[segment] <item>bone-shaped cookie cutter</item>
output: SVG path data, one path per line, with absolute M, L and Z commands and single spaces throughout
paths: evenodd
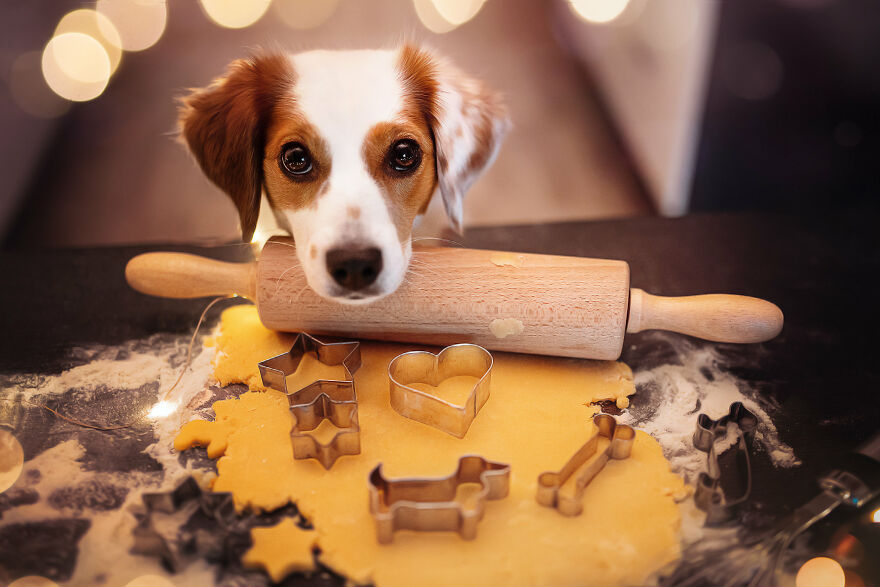
M 187 562 L 207 553 L 227 550 L 227 545 L 223 543 L 236 520 L 236 515 L 232 493 L 205 491 L 193 477 L 188 477 L 173 490 L 164 492 L 144 493 L 142 497 L 143 505 L 143 512 L 137 513 L 138 522 L 133 531 L 134 541 L 131 552 L 135 554 L 158 557 L 174 572 L 179 571 Z M 207 517 L 215 521 L 219 527 L 219 532 L 184 532 L 180 540 L 172 543 L 156 529 L 154 522 L 154 514 L 159 513 L 171 515 L 180 511 L 192 502 L 196 502 L 198 509 Z
M 559 472 L 545 472 L 539 475 L 536 499 L 541 506 L 556 508 L 563 516 L 579 516 L 583 510 L 582 498 L 585 488 L 602 469 L 610 459 L 625 459 L 630 456 L 635 438 L 635 430 L 630 426 L 618 424 L 612 415 L 599 414 L 593 417 L 593 424 L 596 430 L 590 438 L 569 460 Z M 580 468 L 585 467 L 576 478 L 572 493 L 562 492 L 561 488 Z M 608 447 L 584 467 L 597 453 L 600 436 L 610 439 Z
M 751 491 L 751 479 L 750 452 L 758 422 L 757 416 L 740 402 L 735 402 L 730 405 L 728 414 L 715 421 L 705 414 L 699 414 L 692 444 L 699 450 L 707 453 L 707 472 L 700 473 L 697 480 L 694 496 L 695 505 L 706 512 L 705 525 L 712 526 L 721 524 L 729 520 L 735 515 L 738 508 L 749 498 Z M 736 442 L 736 469 L 725 469 L 726 475 L 739 475 L 737 480 L 742 488 L 742 493 L 734 497 L 729 496 L 722 482 L 722 470 L 719 464 L 716 444 L 726 438 L 730 424 L 736 424 L 740 430 Z
M 361 365 L 360 342 L 323 342 L 305 333 L 298 333 L 290 350 L 258 364 L 263 384 L 286 394 L 296 422 L 291 431 L 294 459 L 314 458 L 329 470 L 341 455 L 356 455 L 360 453 L 360 433 L 357 410 L 358 406 L 353 375 Z M 330 366 L 343 365 L 347 377 L 343 380 L 319 380 L 291 393 L 287 388 L 286 377 L 294 373 L 307 352 L 314 352 L 320 362 Z M 322 444 L 308 432 L 313 430 L 325 419 L 329 419 L 339 430 L 327 444 Z
M 378 541 L 383 544 L 392 542 L 395 531 L 405 529 L 419 531 L 456 531 L 463 539 L 470 540 L 476 537 L 477 524 L 484 517 L 486 501 L 500 499 L 507 496 L 509 489 L 510 465 L 488 461 L 479 456 L 467 455 L 461 457 L 456 471 L 450 476 L 439 478 L 386 479 L 382 474 L 381 463 L 372 471 L 369 478 L 370 510 L 376 523 Z M 455 498 L 458 486 L 465 483 L 480 483 L 481 490 L 465 503 Z
M 390 395 L 392 408 L 403 416 L 434 427 L 459 438 L 463 438 L 477 414 L 489 398 L 490 390 L 490 378 L 493 361 L 491 354 L 484 348 L 473 344 L 457 344 L 445 348 L 436 355 L 425 351 L 411 351 L 397 356 L 389 364 Z M 460 405 L 441 399 L 431 394 L 411 387 L 412 383 L 425 383 L 436 387 L 442 380 L 459 375 L 473 376 L 479 378 L 464 404 Z

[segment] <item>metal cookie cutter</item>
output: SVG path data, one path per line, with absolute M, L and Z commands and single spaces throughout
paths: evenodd
M 582 498 L 585 488 L 602 469 L 610 459 L 625 459 L 630 456 L 635 437 L 635 430 L 627 425 L 618 425 L 614 417 L 606 414 L 597 414 L 593 419 L 596 432 L 569 460 L 559 472 L 545 472 L 538 476 L 538 488 L 536 498 L 539 504 L 548 507 L 555 507 L 563 516 L 578 516 L 583 512 Z M 567 481 L 597 453 L 600 436 L 607 438 L 611 441 L 607 448 L 601 453 L 577 476 L 573 493 L 561 494 L 560 490 Z
M 199 556 L 221 556 L 226 549 L 224 543 L 236 519 L 236 515 L 232 493 L 204 491 L 193 477 L 189 477 L 170 492 L 144 493 L 142 497 L 144 511 L 135 515 L 139 520 L 133 531 L 134 543 L 131 553 L 158 557 L 173 571 L 179 571 L 189 559 Z M 158 513 L 171 515 L 181 511 L 193 502 L 197 504 L 192 513 L 199 511 L 219 527 L 219 533 L 216 527 L 202 531 L 182 531 L 180 540 L 169 542 L 168 538 L 158 531 L 154 523 L 153 514 Z M 180 520 L 184 525 L 188 520 Z
M 714 421 L 705 414 L 699 414 L 692 444 L 699 450 L 707 453 L 707 473 L 700 473 L 696 485 L 694 496 L 694 503 L 707 514 L 705 524 L 711 526 L 720 524 L 729 520 L 735 515 L 737 508 L 749 498 L 751 491 L 751 481 L 750 452 L 758 422 L 758 417 L 740 402 L 731 403 L 728 415 Z M 726 493 L 722 483 L 722 470 L 719 464 L 716 444 L 725 441 L 730 424 L 736 424 L 740 430 L 735 445 L 737 451 L 736 461 L 742 494 L 732 497 Z
M 419 478 L 388 480 L 382 475 L 381 464 L 376 467 L 369 476 L 370 510 L 376 522 L 378 541 L 383 544 L 392 542 L 394 531 L 404 529 L 419 531 L 457 531 L 463 539 L 470 540 L 476 537 L 477 524 L 483 517 L 487 500 L 497 500 L 507 496 L 509 489 L 510 465 L 488 461 L 478 456 L 468 455 L 460 458 L 457 470 L 448 477 L 431 479 Z M 458 486 L 465 483 L 480 483 L 481 489 L 472 499 L 465 502 L 455 499 Z
M 341 455 L 356 455 L 360 453 L 360 433 L 357 410 L 358 406 L 353 375 L 361 365 L 360 342 L 323 342 L 305 333 L 298 333 L 290 351 L 258 363 L 263 385 L 286 393 L 290 408 L 297 421 L 291 431 L 294 459 L 315 458 L 328 470 Z M 307 352 L 314 352 L 319 361 L 330 366 L 343 365 L 346 375 L 345 380 L 319 380 L 291 393 L 286 386 L 286 377 L 294 373 Z M 315 429 L 325 419 L 329 419 L 340 431 L 326 444 L 321 444 L 308 432 Z
M 489 398 L 490 390 L 490 378 L 493 361 L 491 354 L 484 348 L 473 344 L 456 344 L 445 348 L 437 355 L 424 351 L 411 351 L 395 357 L 389 364 L 390 394 L 392 408 L 403 416 L 434 427 L 459 438 L 463 438 L 477 414 Z M 412 383 L 425 383 L 436 387 L 442 381 L 450 377 L 459 375 L 472 376 L 479 378 L 464 404 L 458 405 L 411 387 Z

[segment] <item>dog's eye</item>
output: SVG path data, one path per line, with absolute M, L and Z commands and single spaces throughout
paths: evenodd
M 421 151 L 419 145 L 414 141 L 410 139 L 404 139 L 397 142 L 391 147 L 388 158 L 389 164 L 395 171 L 402 172 L 406 172 L 411 171 L 417 168 L 421 160 Z
M 305 175 L 311 171 L 313 166 L 311 156 L 308 150 L 304 145 L 294 142 L 285 144 L 282 148 L 279 159 L 282 170 L 290 175 L 299 176 Z

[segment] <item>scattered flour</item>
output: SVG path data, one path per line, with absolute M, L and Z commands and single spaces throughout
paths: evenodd
M 650 396 L 650 405 L 647 410 L 635 408 L 619 416 L 623 423 L 633 425 L 655 437 L 661 444 L 673 470 L 692 483 L 699 472 L 705 470 L 705 454 L 693 449 L 692 438 L 698 414 L 703 413 L 714 419 L 727 414 L 731 403 L 739 401 L 756 414 L 760 421 L 756 434 L 756 445 L 763 447 L 776 467 L 792 467 L 800 464 L 792 449 L 780 441 L 776 428 L 766 410 L 743 391 L 748 385 L 727 372 L 722 359 L 713 346 L 699 346 L 683 338 L 656 332 L 653 336 L 672 345 L 680 365 L 664 364 L 642 371 L 635 364 L 634 379 L 637 389 L 637 396 Z

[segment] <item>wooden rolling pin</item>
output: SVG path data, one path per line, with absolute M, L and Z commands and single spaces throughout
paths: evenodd
M 609 360 L 619 358 L 625 334 L 651 329 L 669 330 L 719 342 L 750 343 L 769 340 L 779 333 L 784 322 L 781 310 L 770 302 L 746 296 L 716 294 L 681 297 L 658 297 L 629 286 L 629 265 L 622 261 L 451 248 L 418 248 L 406 280 L 396 292 L 374 303 L 359 306 L 345 305 L 319 297 L 307 285 L 290 239 L 273 238 L 266 244 L 257 263 L 228 263 L 180 253 L 147 253 L 133 258 L 126 267 L 127 283 L 140 292 L 161 297 L 184 298 L 238 294 L 255 302 L 263 324 L 270 329 L 438 345 L 471 342 L 495 350 Z

